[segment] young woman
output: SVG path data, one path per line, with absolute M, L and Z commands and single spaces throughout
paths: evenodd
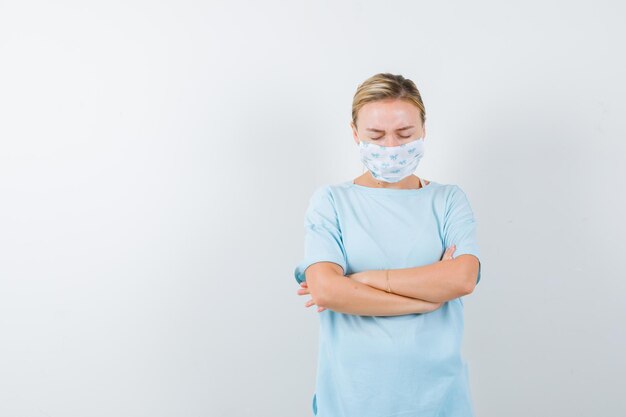
M 320 332 L 316 388 L 313 398 L 313 414 L 322 417 L 473 417 L 467 364 L 460 354 L 464 325 L 462 297 L 472 293 L 480 278 L 480 265 L 474 216 L 466 195 L 459 186 L 428 181 L 413 175 L 424 153 L 425 109 L 419 92 L 414 83 L 400 75 L 382 73 L 373 76 L 359 86 L 353 100 L 351 128 L 367 172 L 353 180 L 320 187 L 314 191 L 305 215 L 305 257 L 293 272 L 301 287 L 297 294 L 312 296 L 305 306 L 318 305 Z

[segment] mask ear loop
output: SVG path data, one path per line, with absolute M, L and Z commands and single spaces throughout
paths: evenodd
M 364 174 L 366 170 L 364 163 L 362 161 L 362 174 Z M 358 147 L 358 144 L 357 145 Z

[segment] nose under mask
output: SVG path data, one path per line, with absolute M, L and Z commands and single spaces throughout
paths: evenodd
M 424 138 L 419 138 L 410 142 L 397 146 L 389 147 L 376 144 L 369 142 L 359 141 L 359 147 L 361 160 L 366 167 L 372 174 L 374 178 L 391 183 L 395 183 L 412 174 L 416 169 L 420 161 L 424 154 Z

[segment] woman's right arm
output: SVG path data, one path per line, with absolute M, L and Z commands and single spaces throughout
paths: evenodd
M 344 276 L 342 267 L 335 263 L 329 262 L 319 262 L 309 266 L 305 272 L 307 287 L 313 303 L 320 307 L 347 314 L 377 316 L 395 316 L 400 315 L 431 312 L 440 307 L 443 303 L 437 303 L 390 293 L 372 287 Z

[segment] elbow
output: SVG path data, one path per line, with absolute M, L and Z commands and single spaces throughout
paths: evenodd
M 323 307 L 327 309 L 331 308 L 330 305 L 331 304 L 328 300 L 327 298 L 316 295 L 318 296 L 312 297 L 315 304 L 316 305 L 319 307 Z
M 321 283 L 318 282 L 318 284 L 314 291 L 311 291 L 311 297 L 313 301 L 318 307 L 322 307 L 330 309 L 334 306 L 332 299 L 332 292 L 327 282 Z
M 324 277 L 326 279 L 319 279 L 316 283 L 315 293 L 311 293 L 312 299 L 318 307 L 323 307 L 328 309 L 332 309 L 336 306 L 335 302 L 337 298 L 336 296 L 337 289 L 335 284 L 336 282 L 333 275 Z
M 467 295 L 472 294 L 476 286 L 476 276 L 474 275 L 470 275 L 470 277 L 466 279 L 462 289 L 461 288 L 461 292 L 463 296 Z
M 319 307 L 330 308 L 333 304 L 332 300 L 335 286 L 335 280 L 343 276 L 343 272 L 342 267 L 334 263 L 320 262 L 309 267 L 305 272 L 310 295 L 314 303 Z
M 323 282 L 312 280 L 307 280 L 309 290 L 309 294 L 311 298 L 315 305 L 319 307 L 323 307 L 327 308 L 327 304 L 324 286 Z
M 463 263 L 463 278 L 461 281 L 461 286 L 460 291 L 462 295 L 468 295 L 472 293 L 476 287 L 479 269 L 479 262 L 477 258 L 473 255 L 468 255 Z
M 463 287 L 462 292 L 463 290 L 463 295 L 468 295 L 474 292 L 474 289 L 476 289 L 476 285 L 478 282 L 478 268 L 470 268 L 469 272 L 465 278 Z
M 323 307 L 328 308 L 328 304 L 326 295 L 326 291 L 324 288 L 324 283 L 317 281 L 313 279 L 307 279 L 307 283 L 309 291 L 310 296 L 315 305 L 319 307 Z

